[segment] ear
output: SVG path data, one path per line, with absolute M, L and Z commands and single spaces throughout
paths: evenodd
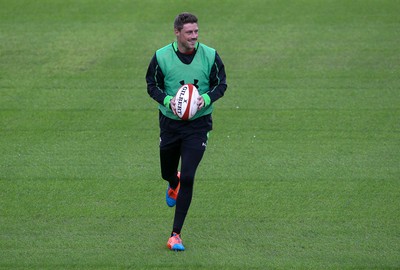
M 179 36 L 180 32 L 177 28 L 174 28 L 174 32 L 176 36 Z

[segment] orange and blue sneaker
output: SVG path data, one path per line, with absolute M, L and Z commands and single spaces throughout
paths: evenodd
M 168 184 L 168 187 L 166 191 L 166 202 L 169 207 L 174 207 L 176 204 L 176 200 L 179 192 L 180 186 L 180 182 L 178 182 L 178 186 L 174 189 L 172 189 Z M 180 177 L 180 173 L 179 171 L 177 175 L 179 179 Z
M 174 232 L 172 236 L 169 239 L 167 243 L 167 246 L 170 250 L 175 251 L 184 251 L 185 249 L 182 243 L 180 236 L 181 235 Z

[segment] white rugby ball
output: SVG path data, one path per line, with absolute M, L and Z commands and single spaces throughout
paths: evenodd
M 192 84 L 186 84 L 179 88 L 179 89 L 175 97 L 176 106 L 175 107 L 176 112 L 178 117 L 182 119 L 183 120 L 188 120 L 192 118 L 196 113 L 198 109 L 197 102 L 199 95 L 197 88 Z

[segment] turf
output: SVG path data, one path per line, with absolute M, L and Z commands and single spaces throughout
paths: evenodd
M 0 269 L 385 269 L 400 268 L 400 36 L 399 1 L 388 0 L 217 1 L 90 1 L 0 0 Z M 182 236 L 187 251 L 179 253 L 167 251 L 166 243 L 171 227 L 173 210 L 166 207 L 164 200 L 166 184 L 160 178 L 158 156 L 158 129 L 156 104 L 148 97 L 144 78 L 147 66 L 155 50 L 173 40 L 172 23 L 174 16 L 181 11 L 193 11 L 200 19 L 200 41 L 217 49 L 226 65 L 229 87 L 225 97 L 216 104 L 214 127 L 205 156 L 197 174 L 193 201 Z

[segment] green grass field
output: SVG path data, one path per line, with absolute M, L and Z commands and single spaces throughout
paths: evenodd
M 390 0 L 175 1 L 81 0 L 0 0 L 0 269 L 400 269 L 400 31 L 400 1 Z M 151 57 L 156 49 L 174 40 L 172 25 L 175 14 L 189 10 L 199 16 L 200 41 L 217 49 L 226 64 L 229 88 L 224 98 L 216 103 L 214 127 L 206 154 L 197 174 L 193 202 L 182 234 L 186 251 L 176 254 L 165 247 L 172 226 L 173 210 L 164 205 L 166 183 L 161 180 L 158 156 L 158 116 L 155 102 L 147 95 L 144 77 Z

